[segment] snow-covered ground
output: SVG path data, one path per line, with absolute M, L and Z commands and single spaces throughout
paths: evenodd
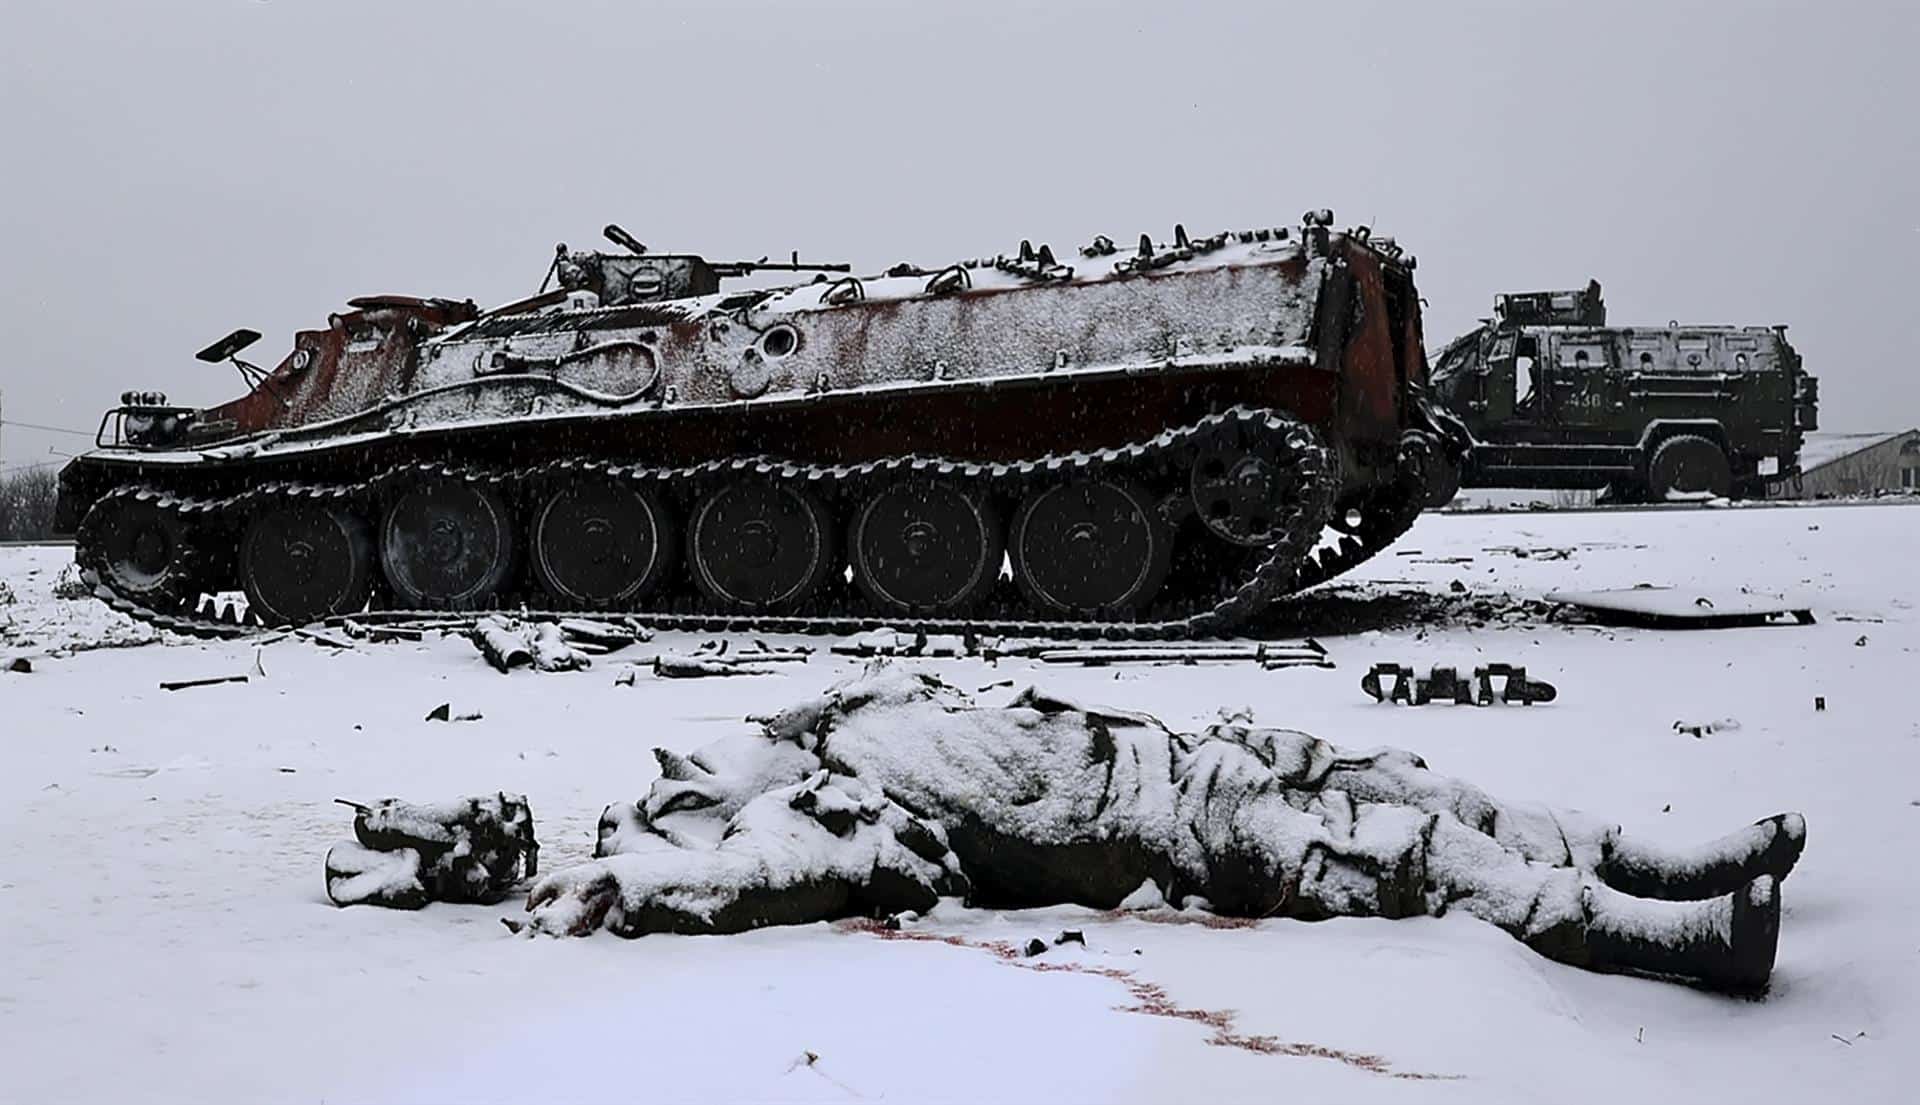
M 729 937 L 514 939 L 496 920 L 519 906 L 333 909 L 322 893 L 321 858 L 351 817 L 333 797 L 429 799 L 505 789 L 529 795 L 549 870 L 587 857 L 601 807 L 640 795 L 656 773 L 651 747 L 688 750 L 850 673 L 855 662 L 821 655 L 769 677 L 617 683 L 619 654 L 584 672 L 498 675 L 458 638 L 332 651 L 312 644 L 166 643 L 66 653 L 63 647 L 126 631 L 94 604 L 49 596 L 67 549 L 0 549 L 0 575 L 18 598 L 0 609 L 0 659 L 36 654 L 30 674 L 0 672 L 0 1101 L 1131 1100 L 1905 1100 L 1920 1069 L 1920 880 L 1910 873 L 1920 826 L 1920 572 L 1913 567 L 1920 507 L 1882 506 L 1427 517 L 1393 550 L 1299 610 L 1339 667 L 1264 671 L 1243 666 L 1070 669 L 1017 661 L 921 661 L 994 701 L 1028 683 L 1197 726 L 1234 706 L 1347 746 L 1399 745 L 1496 793 L 1601 812 L 1650 837 L 1694 843 L 1783 809 L 1807 814 L 1810 845 L 1786 889 L 1780 958 L 1771 995 L 1755 1002 L 1555 965 L 1470 917 L 1206 926 L 1062 909 L 993 915 L 948 905 L 898 936 L 827 924 Z M 1818 625 L 1711 631 L 1621 630 L 1551 623 L 1502 598 L 1640 582 L 1794 590 L 1808 597 Z M 1533 708 L 1374 705 L 1357 682 L 1374 661 L 1520 664 L 1559 685 L 1558 702 Z M 992 949 L 1072 928 L 1087 942 L 1013 960 Z M 166 693 L 158 681 L 255 672 L 251 681 Z M 1699 739 L 1675 732 L 1674 721 L 1739 720 Z M 422 720 L 441 702 L 484 717 L 460 724 Z

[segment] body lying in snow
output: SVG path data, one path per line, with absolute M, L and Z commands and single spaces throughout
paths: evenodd
M 1350 754 L 1301 732 L 1223 723 L 1196 735 L 1174 733 L 1150 716 L 1082 707 L 1029 690 L 1003 708 L 976 707 L 963 693 L 932 678 L 881 662 L 822 696 L 762 720 L 762 732 L 721 740 L 686 758 L 659 749 L 662 776 L 640 802 L 608 807 L 594 860 L 542 879 L 528 897 L 534 930 L 560 934 L 726 933 L 768 925 L 926 909 L 944 894 L 999 908 L 1074 903 L 1105 910 L 1141 900 L 1199 904 L 1221 915 L 1301 918 L 1438 915 L 1456 908 L 1499 926 L 1547 956 L 1580 966 L 1678 974 L 1737 989 L 1764 986 L 1773 962 L 1779 913 L 1778 884 L 1800 855 L 1805 826 L 1796 814 L 1771 818 L 1700 849 L 1676 853 L 1638 843 L 1614 826 L 1579 814 L 1499 801 L 1397 749 Z

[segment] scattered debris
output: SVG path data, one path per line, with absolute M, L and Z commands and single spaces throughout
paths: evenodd
M 772 674 L 772 669 L 760 666 L 767 663 L 804 662 L 810 658 L 812 650 L 802 647 L 774 648 L 757 639 L 750 648 L 730 651 L 730 642 L 724 639 L 706 641 L 690 653 L 662 653 L 653 658 L 651 664 L 656 675 L 669 678 L 690 678 L 708 676 L 753 675 Z
M 156 767 L 145 767 L 133 766 L 106 771 L 91 773 L 100 777 L 111 778 L 143 779 L 152 777 L 158 773 L 160 769 Z
M 558 624 L 561 631 L 576 647 L 602 654 L 618 651 L 638 642 L 652 640 L 653 630 L 637 624 L 618 624 L 574 618 L 560 620 Z
M 33 672 L 33 664 L 31 658 L 26 656 L 18 656 L 11 659 L 7 665 L 7 671 L 24 674 Z
M 980 686 L 976 689 L 976 693 L 982 693 L 996 689 L 1010 687 L 1014 685 L 1014 680 L 1007 679 L 993 682 Z
M 349 620 L 341 622 L 340 627 L 348 636 L 357 640 L 366 640 L 373 643 L 383 643 L 395 641 L 420 642 L 424 639 L 425 631 L 421 629 L 380 625 L 366 625 L 356 621 Z
M 1054 941 L 1055 947 L 1071 943 L 1075 943 L 1086 948 L 1086 941 L 1082 930 L 1063 930 Z
M 736 651 L 734 655 L 737 660 L 752 662 L 808 662 L 814 650 L 804 646 L 797 646 L 786 648 L 777 648 L 770 646 L 763 640 L 755 639 L 750 647 Z M 724 652 L 728 643 L 724 640 L 717 643 Z M 708 642 L 710 647 L 715 642 Z
M 352 650 L 356 647 L 351 640 L 344 640 L 330 635 L 321 631 L 308 629 L 294 629 L 294 635 L 325 647 L 340 651 Z
M 1673 723 L 1674 731 L 1692 736 L 1697 739 L 1716 732 L 1737 730 L 1741 728 L 1739 721 L 1733 717 L 1704 722 L 1689 722 L 1677 720 Z
M 1814 708 L 1816 712 L 1824 712 L 1826 709 L 1826 701 L 1825 696 L 1815 696 L 1814 701 Z
M 328 898 L 337 905 L 367 904 L 414 910 L 432 901 L 490 904 L 504 899 L 522 879 L 536 876 L 538 849 L 531 812 L 523 794 L 502 793 L 420 805 L 389 798 L 373 805 L 334 799 L 355 811 L 354 840 L 333 845 L 324 859 Z
M 1038 651 L 1034 657 L 1044 663 L 1069 663 L 1084 666 L 1102 666 L 1121 663 L 1175 664 L 1190 665 L 1206 662 L 1252 662 L 1268 670 L 1298 666 L 1334 667 L 1325 648 L 1315 640 L 1307 639 L 1301 642 L 1231 642 L 1209 643 L 1170 642 L 1087 642 L 1065 647 L 1052 647 Z
M 614 681 L 614 686 L 633 686 L 636 682 L 636 672 L 630 669 L 617 675 Z
M 1475 667 L 1471 681 L 1461 676 L 1454 666 L 1435 665 L 1426 678 L 1418 678 L 1411 666 L 1383 662 L 1374 664 L 1361 681 L 1361 688 L 1377 702 L 1425 705 L 1435 701 L 1446 701 L 1461 705 L 1489 706 L 1497 700 L 1503 703 L 1529 705 L 1554 701 L 1558 691 L 1553 684 L 1529 678 L 1525 666 L 1496 663 Z M 1494 689 L 1495 679 L 1501 680 L 1502 685 L 1497 697 Z M 1387 676 L 1393 679 L 1389 686 L 1382 682 Z
M 532 663 L 531 641 L 503 618 L 487 618 L 480 621 L 469 631 L 469 640 L 478 648 L 489 663 L 503 674 L 517 667 L 526 666 Z
M 554 622 L 526 623 L 499 615 L 491 615 L 477 620 L 467 637 L 498 672 L 507 673 L 515 668 L 529 666 L 539 671 L 567 671 L 583 669 L 592 665 L 589 656 L 568 643 L 559 624 Z
M 170 691 L 231 683 L 247 683 L 250 676 L 243 674 L 178 681 L 164 681 L 159 684 L 160 689 Z
M 929 635 L 924 632 L 909 633 L 885 627 L 879 627 L 843 639 L 830 646 L 830 651 L 836 655 L 865 657 L 886 656 L 903 657 L 936 656 L 959 657 L 979 654 L 980 642 L 971 636 L 947 635 Z
M 1782 597 L 1743 591 L 1707 594 L 1668 587 L 1643 584 L 1631 588 L 1580 592 L 1549 592 L 1548 601 L 1581 608 L 1609 623 L 1670 628 L 1722 628 L 1784 624 L 1810 625 L 1815 621 L 1810 608 Z
M 1483 549 L 1485 552 L 1512 556 L 1523 559 L 1548 560 L 1561 560 L 1570 559 L 1574 551 L 1574 547 L 1555 547 L 1496 546 Z
M 3 580 L 0 580 L 0 606 L 14 605 L 17 600 L 15 593 L 10 585 Z
M 738 658 L 712 655 L 664 653 L 654 658 L 653 669 L 656 676 L 668 678 L 693 678 L 711 676 L 736 676 L 773 674 L 773 669 L 742 663 Z
M 69 563 L 61 570 L 52 587 L 52 594 L 56 599 L 67 600 L 91 599 L 93 595 L 92 589 L 83 579 L 77 564 Z
M 554 623 L 538 623 L 532 627 L 530 639 L 534 666 L 539 671 L 566 671 L 583 669 L 592 665 L 589 656 L 570 645 L 559 625 Z
M 429 721 L 454 722 L 468 722 L 482 720 L 484 715 L 478 711 L 465 712 L 458 714 L 453 713 L 450 703 L 442 703 L 427 714 L 424 720 Z
M 1025 956 L 1032 957 L 1043 954 L 1049 946 L 1037 937 L 1028 941 L 1023 950 Z
M 1854 641 L 1855 647 L 1865 647 L 1868 643 L 1869 637 L 1863 634 Z
M 1863 1030 L 1856 1033 L 1851 1039 L 1835 1034 L 1830 1034 L 1831 1038 L 1844 1044 L 1850 1047 L 1853 1046 L 1853 1040 L 1868 1038 L 1868 1033 Z

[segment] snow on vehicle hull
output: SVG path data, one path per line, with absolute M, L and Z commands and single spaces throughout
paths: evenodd
M 884 623 L 1154 636 L 1220 633 L 1276 597 L 1346 569 L 1404 532 L 1425 496 L 1429 461 L 1459 448 L 1426 405 L 1417 294 L 1397 246 L 1362 232 L 1338 233 L 1323 212 L 1298 229 L 1217 234 L 1122 254 L 1101 238 L 1071 267 L 1024 243 L 1019 256 L 732 294 L 718 292 L 718 267 L 688 256 L 562 254 L 558 292 L 487 315 L 453 301 L 374 296 L 312 333 L 246 397 L 202 412 L 133 403 L 108 414 L 102 445 L 63 472 L 62 521 L 78 530 L 78 556 L 109 601 L 176 626 L 212 630 L 194 613 L 202 594 L 244 589 L 259 620 L 294 623 L 375 608 L 477 609 L 506 604 L 828 630 Z M 1317 550 L 1329 523 L 1347 536 Z

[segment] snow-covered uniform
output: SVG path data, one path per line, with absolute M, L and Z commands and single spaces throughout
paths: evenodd
M 431 901 L 493 903 L 505 899 L 522 880 L 536 875 L 538 850 L 531 810 L 524 795 L 500 792 L 443 802 L 411 803 L 390 797 L 370 806 L 355 806 L 354 840 L 334 844 L 324 860 L 327 894 L 336 905 L 368 904 L 405 909 L 419 909 Z
M 1147 715 L 1083 707 L 1029 689 L 1005 707 L 983 708 L 936 679 L 882 663 L 819 697 L 763 720 L 763 733 L 719 742 L 687 758 L 658 752 L 664 774 L 641 802 L 608 807 L 595 861 L 541 880 L 528 899 L 535 929 L 556 932 L 721 932 L 840 916 L 927 908 L 939 894 L 963 892 L 977 904 L 1013 907 L 1071 902 L 1104 909 L 1153 900 L 1201 905 L 1222 915 L 1300 917 L 1437 915 L 1456 907 L 1499 926 L 1545 954 L 1577 965 L 1641 967 L 1758 986 L 1770 969 L 1778 906 L 1773 884 L 1797 860 L 1805 830 L 1796 814 L 1769 820 L 1692 854 L 1671 854 L 1637 845 L 1612 825 L 1582 815 L 1498 801 L 1471 785 L 1431 772 L 1417 755 L 1391 748 L 1353 755 L 1302 732 L 1230 723 L 1179 735 Z M 1676 966 L 1671 951 L 1718 940 L 1720 962 L 1705 951 Z M 1678 904 L 1641 898 L 1716 899 Z

